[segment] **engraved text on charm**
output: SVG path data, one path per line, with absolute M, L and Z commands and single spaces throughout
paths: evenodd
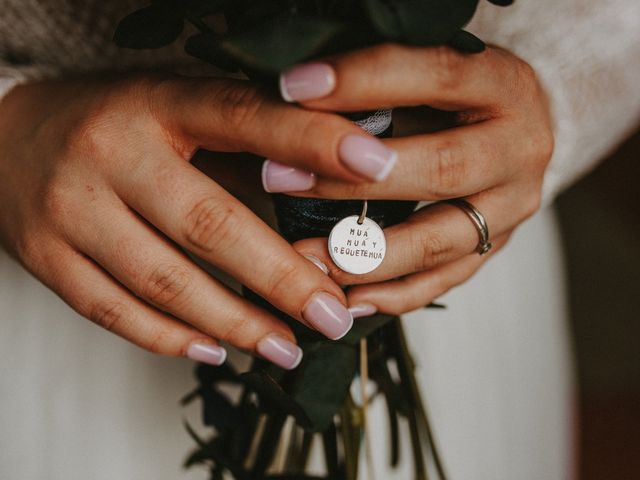
M 331 258 L 339 268 L 348 273 L 357 274 L 363 274 L 375 270 L 383 261 L 386 251 L 386 242 L 383 231 L 377 223 L 370 219 L 365 217 L 362 224 L 358 224 L 359 216 L 355 215 L 344 218 L 336 224 L 329 235 L 328 246 Z

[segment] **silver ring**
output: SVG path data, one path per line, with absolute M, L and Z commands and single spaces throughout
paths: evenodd
M 487 253 L 493 247 L 489 239 L 489 230 L 484 216 L 468 201 L 462 198 L 458 198 L 456 199 L 446 200 L 446 202 L 461 209 L 470 219 L 476 228 L 479 237 L 479 241 L 475 251 L 481 256 Z

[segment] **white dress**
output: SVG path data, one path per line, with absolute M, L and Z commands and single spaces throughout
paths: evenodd
M 560 479 L 571 478 L 574 389 L 562 267 L 563 262 L 553 210 L 545 208 L 517 231 L 509 245 L 470 281 L 440 298 L 448 310 L 418 311 L 404 317 L 434 429 L 451 480 Z M 206 478 L 204 471 L 183 472 L 179 465 L 192 444 L 183 428 L 179 398 L 194 385 L 191 361 L 150 355 L 85 321 L 0 251 L 0 478 L 16 480 L 146 479 Z M 554 115 L 557 148 L 545 179 L 545 201 L 548 206 L 555 194 L 601 159 L 638 120 L 640 112 L 640 3 L 635 0 L 611 0 L 604 5 L 594 0 L 520 2 L 504 11 L 484 3 L 470 29 L 489 42 L 511 49 L 534 66 L 550 97 Z M 120 52 L 109 42 L 116 19 L 145 1 L 0 0 L 0 95 L 18 81 L 126 66 L 157 66 L 174 69 L 194 65 L 174 47 L 151 53 Z M 384 426 L 380 405 L 373 405 L 373 436 L 377 479 L 412 479 L 407 461 L 395 475 L 385 471 Z M 409 448 L 402 448 L 405 460 L 409 458 Z

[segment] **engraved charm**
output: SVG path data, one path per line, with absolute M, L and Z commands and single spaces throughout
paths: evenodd
M 353 215 L 343 219 L 334 226 L 328 238 L 328 247 L 331 258 L 339 268 L 348 273 L 357 274 L 364 274 L 375 270 L 383 261 L 386 251 L 386 241 L 383 231 L 377 223 L 368 218 L 364 217 L 362 223 L 358 224 L 359 216 Z

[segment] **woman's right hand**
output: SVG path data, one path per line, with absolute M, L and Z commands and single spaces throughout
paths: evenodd
M 0 104 L 0 240 L 21 263 L 86 318 L 152 352 L 169 355 L 183 355 L 213 364 L 222 364 L 227 353 L 216 342 L 221 339 L 240 348 L 258 354 L 288 369 L 296 366 L 302 355 L 289 328 L 274 316 L 247 301 L 205 273 L 181 251 L 180 246 L 224 270 L 280 310 L 333 339 L 343 336 L 353 324 L 342 289 L 231 195 L 188 162 L 199 147 L 214 151 L 247 151 L 325 176 L 357 183 L 371 177 L 371 148 L 379 164 L 381 152 L 392 152 L 347 120 L 332 114 L 306 111 L 279 101 L 246 82 L 230 80 L 138 77 L 106 82 L 47 82 L 16 87 Z M 305 175 L 300 182 L 314 181 Z

